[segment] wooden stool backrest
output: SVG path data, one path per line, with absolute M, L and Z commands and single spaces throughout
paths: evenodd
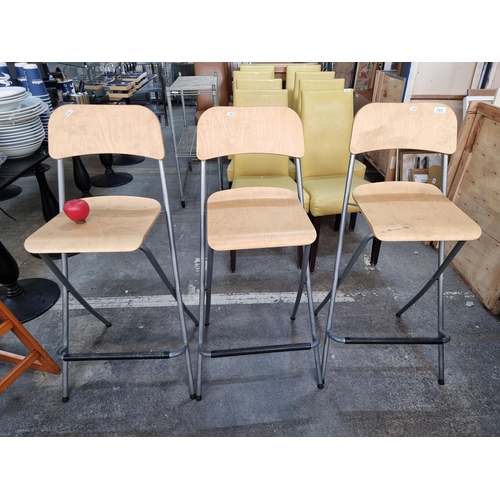
M 291 109 L 283 106 L 255 107 L 213 107 L 206 111 L 199 120 L 197 134 L 197 159 L 204 160 L 229 155 L 247 153 L 262 153 L 284 155 L 297 158 L 303 157 L 304 151 L 304 144 L 302 124 L 298 115 Z
M 48 130 L 49 140 L 49 153 L 52 158 L 59 159 L 75 156 L 104 153 L 137 155 L 160 160 L 164 158 L 165 153 L 160 123 L 157 117 L 151 110 L 139 105 L 117 105 L 113 106 L 85 105 L 73 105 L 69 104 L 56 109 L 50 117 Z
M 359 110 L 355 117 L 350 144 L 350 153 L 355 154 L 371 151 L 387 149 L 412 149 L 447 154 L 451 154 L 455 151 L 457 143 L 457 121 L 456 116 L 452 109 L 443 104 L 433 103 L 370 103 Z

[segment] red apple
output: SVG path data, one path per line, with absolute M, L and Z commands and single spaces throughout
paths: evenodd
M 83 199 L 74 199 L 66 202 L 63 208 L 64 212 L 68 218 L 78 223 L 84 223 L 90 211 L 90 208 L 87 202 Z

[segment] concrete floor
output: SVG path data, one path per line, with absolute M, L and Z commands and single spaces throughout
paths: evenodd
M 445 351 L 445 386 L 437 384 L 437 348 L 433 346 L 356 346 L 331 343 L 324 390 L 317 389 L 312 351 L 205 360 L 203 398 L 199 403 L 190 399 L 184 361 L 180 358 L 150 361 L 83 362 L 70 364 L 70 402 L 61 403 L 61 376 L 28 370 L 0 398 L 0 436 L 500 436 L 500 318 L 489 312 L 451 268 L 445 278 L 445 330 L 453 336 Z M 168 297 L 164 286 L 141 253 L 117 255 L 77 255 L 70 258 L 71 279 L 85 298 L 114 324 L 108 329 L 73 301 L 70 322 L 74 349 L 95 350 L 169 349 L 177 344 L 179 326 L 176 309 Z M 215 345 L 221 340 L 233 345 L 266 337 L 277 343 L 308 338 L 307 308 L 303 303 L 293 325 L 289 318 L 299 276 L 294 248 L 238 253 L 236 274 L 229 273 L 229 254 L 216 255 L 212 316 L 207 338 Z M 378 266 L 370 266 L 368 248 L 342 287 L 334 326 L 343 335 L 436 335 L 436 294 L 434 288 L 399 319 L 394 314 L 416 292 L 436 268 L 437 254 L 431 247 L 418 243 L 383 245 Z M 186 207 L 181 209 L 170 126 L 163 126 L 168 151 L 165 163 L 185 302 L 198 317 L 199 237 L 199 164 L 186 174 Z M 44 263 L 24 251 L 23 241 L 44 222 L 35 177 L 25 177 L 16 182 L 24 192 L 0 205 L 15 221 L 0 212 L 1 240 L 19 264 L 20 279 L 38 277 L 54 279 Z M 133 174 L 132 183 L 112 189 L 92 188 L 92 195 L 129 194 L 162 198 L 156 167 L 151 161 L 115 169 Z M 312 279 L 315 302 L 319 302 L 331 286 L 336 239 L 331 218 L 324 218 L 318 260 Z M 25 326 L 55 359 L 61 343 L 61 302 Z M 171 278 L 165 220 L 160 217 L 146 242 Z M 345 251 L 349 255 L 367 231 L 366 223 L 360 215 L 355 231 L 346 234 Z M 197 328 L 187 319 L 193 369 L 196 373 Z M 91 176 L 104 172 L 97 158 L 91 156 L 84 161 Z M 8 335 L 1 339 L 2 349 L 23 353 L 17 342 Z M 52 167 L 46 174 L 49 185 L 57 194 L 55 161 L 46 161 Z M 315 320 L 323 343 L 327 311 L 324 307 Z M 210 192 L 219 189 L 215 162 L 210 171 Z M 80 196 L 69 174 L 67 180 L 67 199 Z M 0 376 L 11 368 L 1 364 Z M 183 171 L 187 171 L 187 160 L 181 160 Z

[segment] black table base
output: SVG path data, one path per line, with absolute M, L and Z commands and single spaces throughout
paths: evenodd
M 99 157 L 101 162 L 105 167 L 105 173 L 100 175 L 94 176 L 90 178 L 91 185 L 95 187 L 108 188 L 122 186 L 132 181 L 133 177 L 131 174 L 123 172 L 118 173 L 114 171 L 112 167 L 115 163 L 115 157 L 111 154 L 100 154 Z
M 8 186 L 0 189 L 0 201 L 5 201 L 14 198 L 19 195 L 22 191 L 22 187 L 15 185 L 13 185 L 12 184 Z
M 50 280 L 42 278 L 21 279 L 17 283 L 23 290 L 21 294 L 12 298 L 7 297 L 8 291 L 5 286 L 0 287 L 0 299 L 18 319 L 22 323 L 29 321 L 36 318 L 44 313 L 48 310 L 56 303 L 60 296 L 60 288 L 58 284 Z
M 120 154 L 113 157 L 113 164 L 117 166 L 124 166 L 138 164 L 144 161 L 146 157 L 134 155 Z

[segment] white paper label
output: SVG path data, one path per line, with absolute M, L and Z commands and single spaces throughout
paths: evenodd
M 227 112 L 227 116 L 234 116 L 234 112 Z
M 418 108 L 416 106 L 412 106 L 408 109 L 410 109 L 410 111 L 417 111 Z
M 69 109 L 66 113 L 66 116 L 70 116 L 73 112 L 73 109 Z
M 439 114 L 445 114 L 446 112 L 446 108 L 444 107 L 439 107 L 437 105 L 434 109 L 434 113 Z

